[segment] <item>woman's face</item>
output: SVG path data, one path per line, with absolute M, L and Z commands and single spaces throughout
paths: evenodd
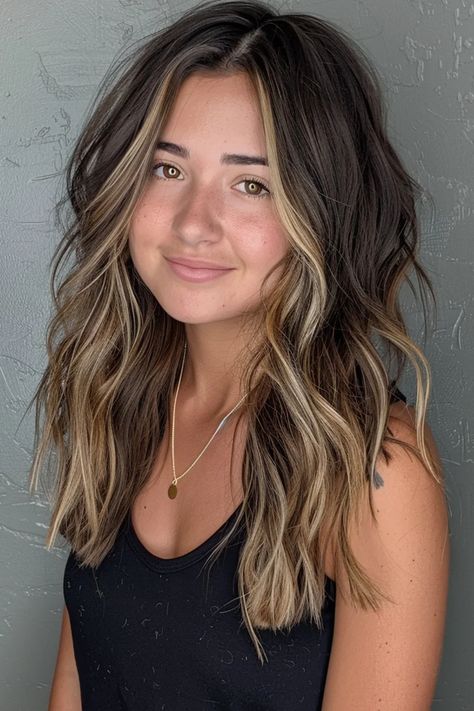
M 269 185 L 269 167 L 251 159 L 245 164 L 233 154 L 266 158 L 263 128 L 253 87 L 245 73 L 225 77 L 193 74 L 182 86 L 168 121 L 159 138 L 168 145 L 157 148 L 152 173 L 145 191 L 134 212 L 129 239 L 130 252 L 137 272 L 161 305 L 174 319 L 187 323 L 204 323 L 238 318 L 245 312 L 255 311 L 259 305 L 259 288 L 269 269 L 288 251 L 288 241 L 277 217 L 272 197 L 264 185 L 258 185 L 255 180 Z M 212 273 L 220 276 L 202 281 L 192 281 L 175 272 L 168 260 L 182 258 L 210 261 L 228 270 Z M 279 269 L 272 279 L 273 283 L 280 274 Z

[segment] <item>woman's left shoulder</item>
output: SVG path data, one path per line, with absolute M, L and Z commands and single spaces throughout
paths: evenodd
M 373 501 L 375 505 L 377 522 L 376 526 L 381 536 L 384 532 L 384 543 L 401 564 L 413 562 L 408 553 L 409 547 L 418 547 L 426 553 L 437 554 L 436 532 L 445 540 L 448 524 L 443 471 L 441 458 L 431 428 L 425 418 L 424 429 L 425 447 L 434 463 L 441 482 L 438 482 L 422 460 L 419 451 L 416 433 L 416 412 L 414 407 L 402 402 L 397 402 L 390 406 L 388 422 L 391 437 L 383 443 L 390 456 L 388 460 L 381 453 L 378 458 L 376 468 L 377 485 L 372 487 Z M 406 546 L 399 546 L 401 540 L 406 542 Z M 419 454 L 414 453 L 410 447 L 414 448 Z
M 410 451 L 410 446 L 418 450 L 416 427 L 416 411 L 414 406 L 402 401 L 397 401 L 389 406 L 388 428 L 390 437 L 400 441 L 394 443 L 392 439 L 384 441 L 384 448 L 390 452 L 390 462 L 386 462 L 381 453 L 375 470 L 381 476 L 384 472 L 386 477 L 392 479 L 392 486 L 405 481 L 405 487 L 415 486 L 419 483 L 429 485 L 435 490 L 440 488 L 432 474 L 426 467 L 419 457 Z M 438 475 L 443 479 L 443 469 L 439 452 L 431 429 L 425 416 L 423 432 L 424 434 L 425 446 L 436 466 Z
M 418 451 L 415 422 L 416 416 L 415 408 L 403 402 L 397 402 L 390 406 L 388 423 L 390 438 L 383 443 L 390 456 L 387 460 L 380 452 L 375 469 L 376 473 L 371 489 L 375 515 L 374 521 L 367 503 L 357 524 L 353 524 L 349 540 L 356 550 L 365 557 L 369 573 L 377 576 L 382 584 L 400 588 L 399 593 L 415 590 L 417 584 L 421 593 L 430 578 L 438 572 L 440 576 L 446 577 L 446 553 L 448 530 L 448 518 L 444 486 L 439 484 L 418 455 L 411 450 L 410 446 Z M 425 420 L 424 430 L 425 444 L 443 480 L 440 456 L 430 426 Z
M 406 447 L 390 440 L 385 444 L 391 456 L 388 461 L 382 454 L 378 460 L 372 491 L 375 521 L 367 504 L 358 519 L 349 523 L 348 540 L 355 557 L 366 573 L 393 602 L 382 600 L 380 610 L 361 611 L 351 604 L 345 570 L 336 570 L 336 602 L 334 635 L 325 694 L 324 711 L 346 708 L 348 699 L 358 699 L 352 709 L 382 708 L 387 711 L 403 708 L 407 711 L 429 709 L 436 682 L 442 647 L 447 599 L 449 560 L 448 516 L 444 491 L 420 459 Z M 415 408 L 402 402 L 396 402 L 391 406 L 388 423 L 392 437 L 416 448 Z M 439 456 L 429 425 L 425 424 L 426 447 L 439 464 Z
M 371 490 L 375 516 L 375 522 L 368 509 L 362 514 L 359 534 L 353 528 L 352 541 L 359 550 L 363 547 L 367 553 L 368 572 L 378 575 L 382 584 L 391 588 L 392 593 L 405 596 L 418 593 L 423 597 L 430 583 L 446 581 L 448 544 L 448 517 L 444 485 L 439 483 L 423 462 L 419 453 L 416 434 L 416 412 L 413 406 L 403 402 L 397 402 L 390 406 L 388 423 L 390 438 L 383 443 L 390 456 L 387 460 L 380 452 L 376 466 L 376 475 Z M 443 482 L 443 473 L 440 455 L 431 428 L 425 419 L 424 430 L 425 445 Z M 413 452 L 409 447 L 414 447 L 418 453 Z

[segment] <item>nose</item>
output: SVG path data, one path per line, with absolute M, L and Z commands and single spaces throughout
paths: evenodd
M 184 243 L 193 244 L 203 241 L 215 242 L 221 238 L 222 230 L 220 202 L 215 189 L 211 184 L 205 185 L 192 185 L 184 196 L 181 203 L 177 208 L 173 223 L 174 232 Z

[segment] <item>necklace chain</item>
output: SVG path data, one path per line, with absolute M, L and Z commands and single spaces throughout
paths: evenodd
M 187 344 L 185 343 L 184 348 L 184 352 L 182 364 L 173 406 L 172 425 L 171 437 L 172 443 L 171 451 L 172 455 L 173 480 L 168 489 L 168 496 L 172 499 L 176 498 L 177 494 L 177 481 L 181 478 L 185 476 L 201 457 L 207 449 L 216 435 L 223 427 L 227 419 L 239 406 L 243 401 L 247 395 L 247 392 L 232 409 L 220 422 L 210 439 L 202 450 L 189 467 L 180 475 L 176 478 L 175 464 L 174 441 L 175 417 L 175 413 L 177 398 L 183 372 L 186 354 Z

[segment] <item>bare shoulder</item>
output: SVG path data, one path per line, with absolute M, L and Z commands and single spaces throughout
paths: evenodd
M 390 441 L 385 444 L 391 456 L 388 462 L 380 455 L 372 491 L 376 521 L 372 518 L 367 504 L 357 525 L 352 521 L 349 530 L 349 540 L 353 553 L 367 574 L 394 602 L 382 601 L 379 611 L 355 609 L 351 604 L 345 571 L 338 569 L 336 573 L 336 604 L 334 634 L 322 711 L 335 711 L 342 708 L 350 708 L 354 711 L 369 709 L 381 711 L 430 711 L 442 650 L 447 600 L 449 561 L 448 517 L 444 491 L 418 457 L 402 445 Z M 394 438 L 416 447 L 415 408 L 397 402 L 391 408 L 388 424 Z M 434 459 L 440 464 L 439 454 L 430 428 L 425 424 L 426 445 Z
M 415 408 L 403 402 L 396 402 L 390 406 L 388 425 L 392 437 L 397 439 L 406 444 L 417 447 L 416 435 Z M 432 475 L 422 465 L 406 471 L 406 463 L 404 459 L 404 453 L 410 461 L 416 460 L 415 454 L 410 453 L 403 445 L 386 440 L 385 447 L 397 462 L 389 468 L 383 465 L 381 460 L 377 469 L 378 474 L 381 475 L 381 469 L 385 471 L 386 476 L 400 476 L 398 469 L 406 472 L 407 481 L 414 482 L 419 478 L 424 479 L 427 483 L 433 481 Z M 439 453 L 430 426 L 425 424 L 424 433 L 427 447 L 437 462 L 440 463 Z M 375 489 L 383 486 L 383 482 L 376 478 L 374 482 Z

